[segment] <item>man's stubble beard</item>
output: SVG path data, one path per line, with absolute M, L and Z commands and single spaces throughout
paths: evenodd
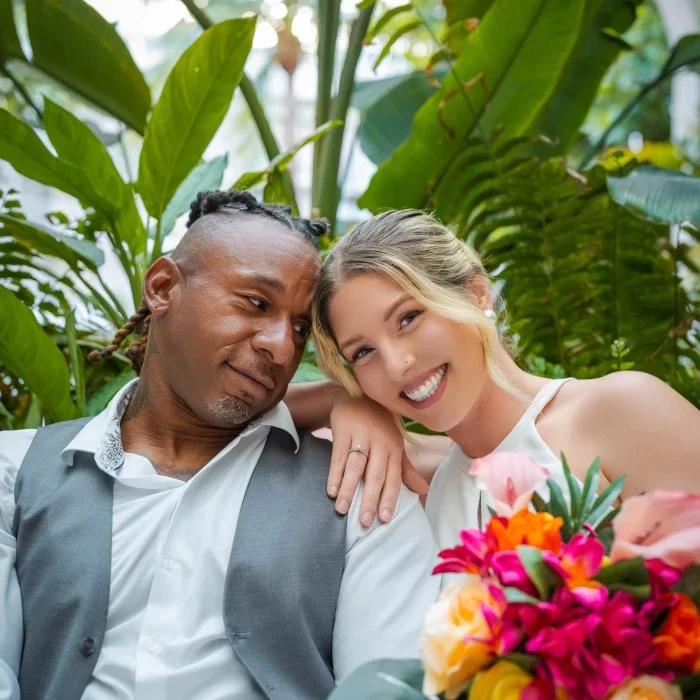
M 212 406 L 211 411 L 214 417 L 232 427 L 241 427 L 248 423 L 255 417 L 252 406 L 237 397 L 228 396 L 219 398 Z

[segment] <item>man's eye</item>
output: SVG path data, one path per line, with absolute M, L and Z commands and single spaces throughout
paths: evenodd
M 307 324 L 301 323 L 293 325 L 295 331 L 304 337 L 308 337 L 310 330 Z
M 258 308 L 263 311 L 267 309 L 268 305 L 266 302 L 256 297 L 247 297 L 250 302 Z

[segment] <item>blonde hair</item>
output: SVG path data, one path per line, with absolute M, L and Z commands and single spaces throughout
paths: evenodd
M 313 311 L 313 329 L 318 363 L 328 377 L 340 384 L 354 397 L 364 395 L 356 380 L 343 361 L 329 321 L 329 303 L 342 284 L 361 274 L 377 274 L 390 278 L 430 311 L 455 322 L 474 325 L 477 329 L 482 342 L 488 375 L 499 386 L 517 397 L 522 393 L 512 386 L 496 358 L 495 351 L 500 341 L 495 320 L 486 316 L 475 300 L 478 294 L 491 287 L 488 276 L 476 252 L 452 234 L 450 230 L 432 216 L 418 210 L 387 211 L 359 224 L 338 242 L 325 259 L 319 278 Z

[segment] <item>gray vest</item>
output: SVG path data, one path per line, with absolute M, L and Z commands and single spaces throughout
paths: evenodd
M 295 455 L 292 437 L 273 427 L 248 486 L 242 506 L 226 577 L 223 615 L 227 637 L 235 652 L 270 700 L 325 700 L 335 686 L 332 662 L 332 633 L 345 556 L 346 523 L 325 494 L 331 445 L 300 430 L 301 447 Z M 81 419 L 39 428 L 19 471 L 15 491 L 16 509 L 14 529 L 17 540 L 16 568 L 21 590 L 24 620 L 24 643 L 19 678 L 22 700 L 79 700 L 91 678 L 105 635 L 109 599 L 111 562 L 113 479 L 97 467 L 91 454 L 76 453 L 73 466 L 65 466 L 59 454 L 89 419 Z

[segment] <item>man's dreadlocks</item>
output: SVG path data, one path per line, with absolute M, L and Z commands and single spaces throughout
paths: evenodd
M 317 238 L 327 233 L 327 224 L 321 220 L 310 220 L 294 216 L 291 207 L 278 204 L 260 202 L 250 192 L 233 190 L 229 191 L 216 190 L 199 193 L 191 205 L 187 228 L 191 227 L 201 217 L 218 212 L 244 212 L 251 215 L 267 217 L 299 233 L 318 250 L 319 248 Z M 93 350 L 88 356 L 90 362 L 96 363 L 112 356 L 122 345 L 128 336 L 133 334 L 137 337 L 131 342 L 125 353 L 136 373 L 140 374 L 146 354 L 151 317 L 150 310 L 143 303 L 139 308 L 116 333 L 110 343 L 102 350 Z

